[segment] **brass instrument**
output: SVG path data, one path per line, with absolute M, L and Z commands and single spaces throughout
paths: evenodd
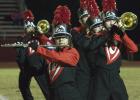
M 41 33 L 45 33 L 45 34 L 49 31 L 50 27 L 50 25 L 48 21 L 44 19 L 39 21 L 38 20 L 37 26 L 37 30 Z
M 138 18 L 137 17 L 134 13 L 130 12 L 126 12 L 122 14 L 118 21 L 118 23 L 119 27 L 123 29 L 124 30 L 133 30 L 136 26 L 138 22 Z

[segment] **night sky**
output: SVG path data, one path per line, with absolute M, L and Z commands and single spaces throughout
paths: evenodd
M 55 9 L 59 4 L 68 5 L 68 6 L 70 9 L 72 13 L 72 22 L 73 26 L 77 26 L 78 24 L 77 12 L 76 12 L 79 7 L 79 0 L 25 0 L 25 2 L 28 8 L 32 10 L 36 18 L 36 22 L 41 19 L 47 19 L 50 23 L 53 17 L 53 12 Z M 139 1 L 137 0 L 117 0 L 116 3 L 117 3 L 118 13 L 119 17 L 122 13 L 130 11 L 131 12 L 135 13 L 138 17 L 139 20 L 140 14 L 140 8 Z M 134 30 L 128 31 L 126 31 L 130 38 L 134 40 L 135 43 L 140 43 L 140 19 L 139 22 L 137 26 Z M 102 9 L 102 5 L 101 5 L 102 0 L 96 0 L 100 8 L 101 9 Z

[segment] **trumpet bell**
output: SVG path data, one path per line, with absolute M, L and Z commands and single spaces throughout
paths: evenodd
M 49 29 L 50 29 L 50 25 L 48 21 L 46 20 L 40 20 L 39 22 L 38 20 L 37 27 L 38 31 L 41 33 L 46 33 L 44 34 L 48 33 Z
M 138 20 L 137 16 L 133 13 L 131 12 L 125 12 L 127 13 L 123 13 L 120 18 L 119 23 L 120 26 L 125 30 L 132 30 L 137 26 Z

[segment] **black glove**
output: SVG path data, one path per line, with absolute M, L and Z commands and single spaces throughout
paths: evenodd
M 111 27 L 111 31 L 110 29 L 111 34 L 117 33 L 116 34 L 120 35 L 120 37 L 123 37 L 124 36 L 124 32 L 118 27 L 114 25 Z
M 30 45 L 29 43 L 29 47 L 30 47 L 34 50 L 36 51 L 39 44 L 40 43 L 36 40 L 32 40 L 34 41 L 31 41 Z

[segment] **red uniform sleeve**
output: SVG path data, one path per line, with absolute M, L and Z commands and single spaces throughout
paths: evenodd
M 49 38 L 43 34 L 42 33 L 39 37 L 39 40 L 40 44 L 44 45 L 45 44 L 48 42 L 52 44 L 53 44 L 53 41 L 51 40 L 49 40 Z
M 43 56 L 47 59 L 52 59 L 54 61 L 59 63 L 60 62 L 61 63 L 68 64 L 72 66 L 76 66 L 77 62 L 78 64 L 79 58 L 79 54 L 75 48 L 73 48 L 61 51 L 58 52 L 54 50 L 49 50 L 45 48 L 41 47 L 38 47 L 37 49 L 37 53 L 38 53 Z
M 122 39 L 122 40 L 124 44 L 127 48 L 130 53 L 133 53 L 138 52 L 138 48 L 136 44 L 130 39 L 126 33 L 125 34 Z
M 114 39 L 120 42 L 122 42 L 122 41 L 119 35 L 117 34 L 116 34 L 112 37 L 114 37 Z

